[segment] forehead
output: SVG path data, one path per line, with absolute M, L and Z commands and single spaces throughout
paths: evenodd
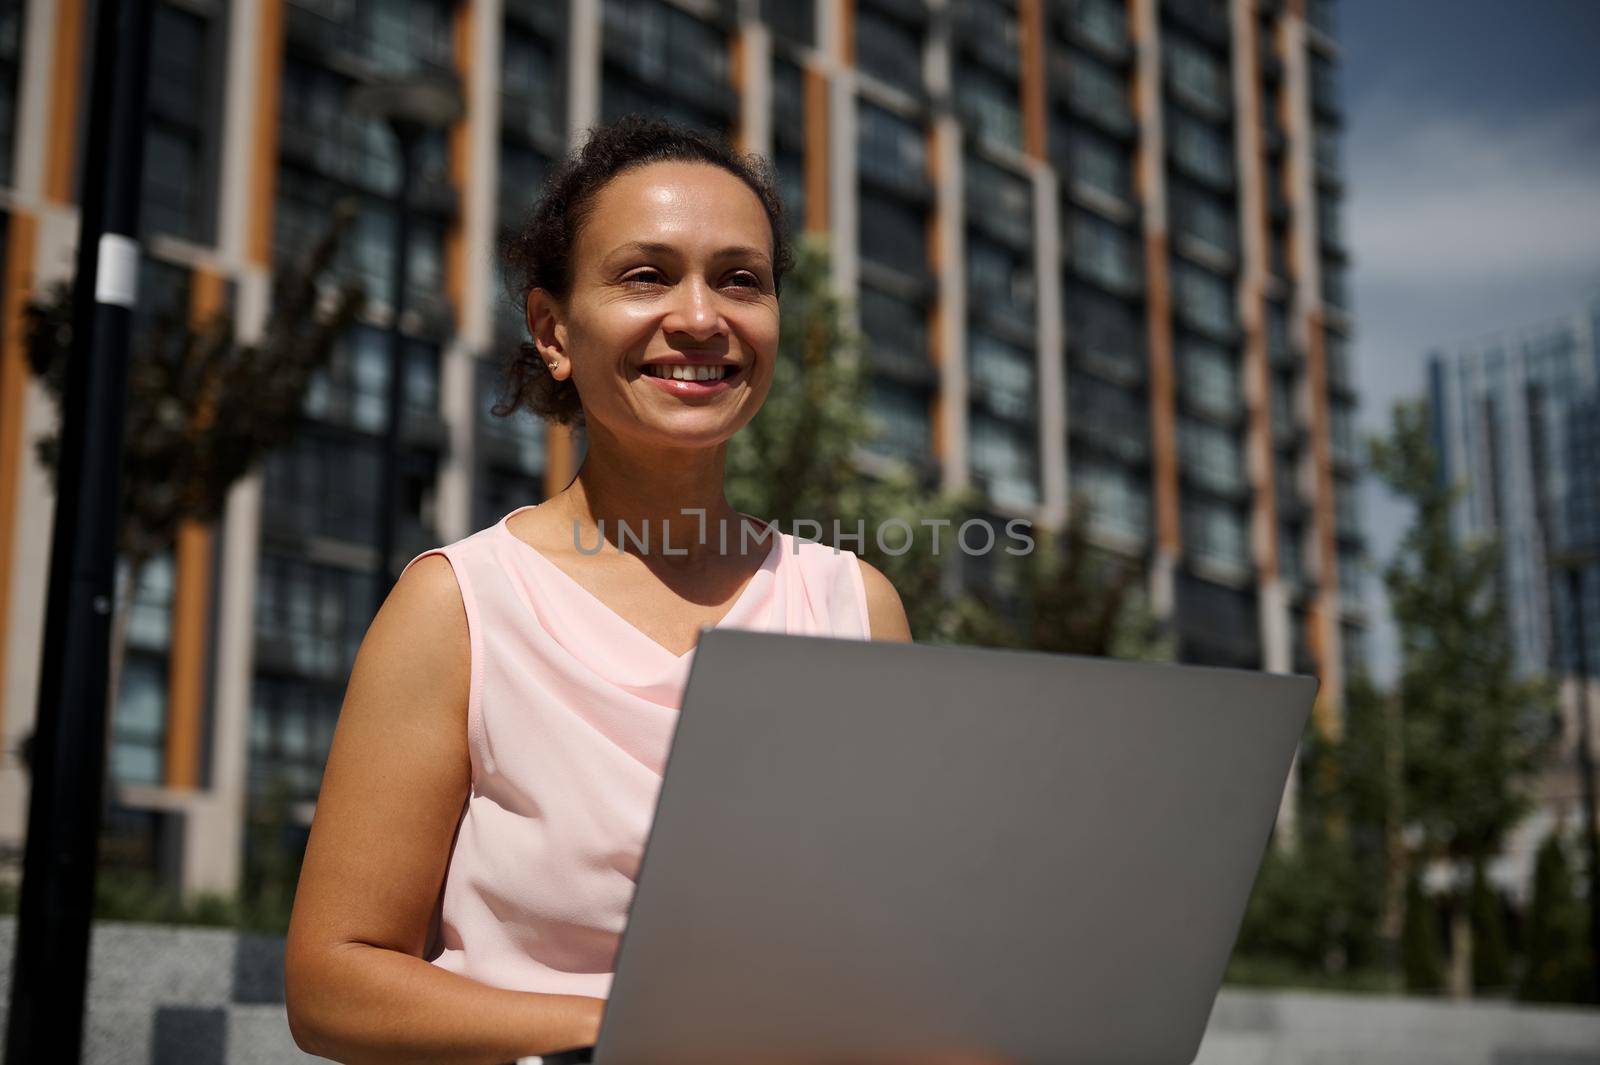
M 603 256 L 627 242 L 646 241 L 670 244 L 690 253 L 700 250 L 709 252 L 726 245 L 747 244 L 763 249 L 771 247 L 771 227 L 759 197 L 741 179 L 716 165 L 682 162 L 659 162 L 628 170 L 609 181 L 596 196 L 593 210 L 578 240 L 586 254 Z

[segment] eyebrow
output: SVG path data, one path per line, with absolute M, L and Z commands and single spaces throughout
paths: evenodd
M 616 247 L 607 257 L 608 261 L 622 254 L 630 252 L 676 256 L 680 253 L 674 246 L 659 242 L 641 241 L 632 241 Z M 765 263 L 769 262 L 769 253 L 763 249 L 748 245 L 732 245 L 721 248 L 713 254 L 712 259 L 721 259 L 742 256 L 753 256 Z

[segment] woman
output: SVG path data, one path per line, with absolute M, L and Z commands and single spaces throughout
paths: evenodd
M 377 614 L 359 650 L 330 753 L 305 856 L 286 949 L 286 1000 L 294 1039 L 306 1051 L 345 1062 L 416 1060 L 485 1065 L 594 1043 L 682 689 L 700 629 L 720 625 L 903 641 L 911 638 L 902 602 L 885 576 L 850 553 L 796 540 L 732 509 L 722 486 L 727 441 L 759 411 L 773 380 L 779 333 L 779 287 L 790 258 L 779 201 L 765 164 L 694 133 L 654 121 L 631 118 L 598 130 L 552 177 L 536 210 L 507 254 L 532 338 L 510 365 L 511 403 L 556 421 L 587 425 L 587 457 L 568 488 L 456 543 L 414 558 Z

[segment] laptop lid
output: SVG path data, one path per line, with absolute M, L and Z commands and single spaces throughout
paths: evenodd
M 600 1065 L 742 1065 L 838 1062 L 1190 1063 L 1197 1052 L 1318 686 L 1312 677 L 1001 650 L 713 629 L 703 632 L 690 673 L 595 1055 Z

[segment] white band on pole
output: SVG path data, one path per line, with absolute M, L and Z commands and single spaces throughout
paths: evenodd
M 119 305 L 132 310 L 136 301 L 140 248 L 136 241 L 124 235 L 104 232 L 100 238 L 95 293 L 96 302 Z

